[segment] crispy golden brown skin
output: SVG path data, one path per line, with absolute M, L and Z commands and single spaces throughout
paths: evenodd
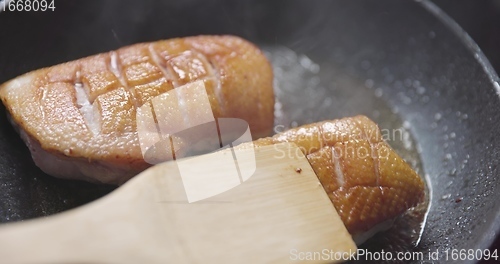
M 0 86 L 0 97 L 11 116 L 14 124 L 20 128 L 22 137 L 30 148 L 33 157 L 38 166 L 48 173 L 58 177 L 80 179 L 108 183 L 121 183 L 149 166 L 143 159 L 139 145 L 136 124 L 136 109 L 152 98 L 181 85 L 198 80 L 204 81 L 215 118 L 224 117 L 242 118 L 249 123 L 252 134 L 255 138 L 269 135 L 272 130 L 274 101 L 272 68 L 262 52 L 254 45 L 238 37 L 232 36 L 196 36 L 139 44 L 27 73 Z M 47 155 L 53 155 L 57 160 L 47 160 Z
M 268 145 L 283 142 L 294 142 L 299 146 L 309 161 L 347 228 L 352 235 L 357 235 L 367 231 L 383 222 L 394 218 L 423 200 L 425 192 L 423 179 L 383 140 L 378 126 L 364 115 L 355 117 L 321 122 L 297 127 L 271 137 L 255 141 L 256 146 Z

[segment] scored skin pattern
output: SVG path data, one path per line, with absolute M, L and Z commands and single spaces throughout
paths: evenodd
M 412 207 L 423 201 L 424 195 L 424 183 L 420 176 L 383 140 L 378 126 L 364 115 L 354 117 L 316 123 L 294 128 L 274 136 L 256 141 L 256 146 L 268 145 L 283 142 L 292 142 L 297 144 L 307 158 L 316 174 L 347 228 L 352 235 L 360 234 L 385 221 L 392 219 Z
M 224 117 L 240 118 L 247 121 L 255 138 L 269 135 L 272 130 L 274 99 L 272 84 L 273 79 L 271 66 L 260 50 L 252 44 L 238 37 L 232 36 L 197 36 L 138 44 L 28 73 L 0 86 L 0 96 L 15 123 L 37 141 L 45 151 L 66 158 L 78 159 L 90 162 L 103 162 L 130 172 L 130 176 L 139 172 L 150 166 L 143 159 L 138 139 L 136 124 L 136 109 L 156 96 L 187 83 L 200 80 L 204 82 L 212 109 L 215 118 Z M 90 115 L 83 112 L 82 102 L 77 100 L 78 87 L 82 87 Z M 25 82 L 21 87 L 14 89 L 9 88 L 14 82 Z M 113 183 L 113 179 L 105 180 Z M 127 179 L 117 179 L 121 182 Z

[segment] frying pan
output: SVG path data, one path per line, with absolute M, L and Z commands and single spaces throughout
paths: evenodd
M 439 250 L 488 248 L 500 229 L 500 186 L 498 161 L 500 157 L 500 140 L 496 135 L 500 122 L 499 78 L 477 46 L 459 26 L 429 1 L 407 1 L 385 0 L 371 1 L 227 0 L 205 1 L 190 0 L 176 1 L 55 1 L 56 11 L 34 12 L 0 12 L 1 35 L 0 40 L 0 83 L 31 70 L 118 48 L 133 43 L 200 34 L 233 34 L 241 36 L 263 47 L 275 67 L 277 103 L 276 108 L 276 130 L 315 121 L 365 113 L 388 131 L 402 131 L 402 137 L 388 137 L 388 142 L 428 180 L 430 206 L 421 239 L 414 251 L 426 252 Z M 0 218 L 3 223 L 49 215 L 87 203 L 112 191 L 115 187 L 55 179 L 42 173 L 32 162 L 29 152 L 5 118 L 4 108 L 0 108 Z M 380 247 L 389 248 L 398 242 L 385 241 Z

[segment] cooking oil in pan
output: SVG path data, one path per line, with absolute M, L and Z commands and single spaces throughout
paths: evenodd
M 373 81 L 356 79 L 333 65 L 324 64 L 320 65 L 314 62 L 306 56 L 297 53 L 285 47 L 273 47 L 263 47 L 267 56 L 273 65 L 275 77 L 275 91 L 277 99 L 275 110 L 275 132 L 278 133 L 292 127 L 313 122 L 363 114 L 375 121 L 379 125 L 383 137 L 420 175 L 424 174 L 419 154 L 419 147 L 411 135 L 408 122 L 401 119 L 397 113 L 397 109 L 392 109 L 381 99 L 383 91 L 373 86 Z M 388 230 L 376 235 L 360 246 L 372 252 L 391 251 L 411 251 L 418 243 L 425 223 L 426 213 L 429 206 L 429 192 L 427 191 L 425 201 L 396 219 L 393 226 Z

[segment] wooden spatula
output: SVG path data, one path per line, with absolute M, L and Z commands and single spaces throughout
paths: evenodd
M 307 261 L 311 263 L 336 262 L 333 256 L 339 256 L 343 252 L 354 252 L 357 248 L 307 160 L 295 145 L 287 143 L 255 149 L 256 171 L 250 178 L 233 188 L 209 198 L 190 203 L 187 196 L 186 184 L 175 161 L 159 164 L 145 171 L 102 199 L 76 209 L 45 218 L 0 226 L 0 256 L 2 263 L 290 263 Z M 224 168 L 212 166 L 216 152 L 186 160 L 184 164 L 205 172 L 206 177 L 216 179 Z M 245 159 L 239 159 L 239 166 L 245 166 Z M 230 150 L 223 150 L 224 155 L 232 155 Z

